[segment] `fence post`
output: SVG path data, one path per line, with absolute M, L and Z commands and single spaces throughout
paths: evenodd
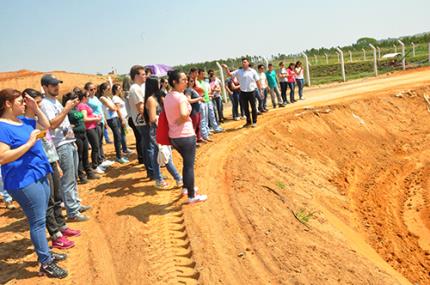
M 381 52 L 380 47 L 377 47 L 378 55 L 378 59 L 381 59 Z
M 225 80 L 224 76 L 223 69 L 219 62 L 216 62 L 217 65 L 219 69 L 221 78 L 221 87 L 224 100 L 224 102 L 227 102 L 227 93 L 225 87 Z
M 414 58 L 416 54 L 415 53 L 415 46 L 416 46 L 413 42 L 411 43 L 412 47 L 412 55 Z
M 366 61 L 367 60 L 366 55 L 366 51 L 363 47 L 362 52 L 363 50 L 363 60 Z
M 328 57 L 327 53 L 324 53 L 326 60 L 326 64 L 330 63 L 328 61 Z M 429 49 L 430 47 L 430 42 L 429 44 Z
M 352 55 L 352 51 L 350 49 L 349 51 L 350 63 L 354 62 L 353 61 Z
M 338 52 L 340 58 L 341 68 L 341 69 L 343 80 L 345 83 L 346 81 L 345 69 L 344 62 L 344 55 L 342 50 L 338 47 L 336 49 Z
M 305 60 L 306 72 L 306 84 L 308 87 L 311 86 L 310 72 L 309 67 L 309 60 L 307 55 L 303 52 L 302 54 L 303 54 Z
M 406 68 L 405 50 L 405 46 L 403 42 L 400 40 L 398 40 L 398 42 L 401 46 L 402 50 L 402 62 L 403 70 L 407 69 Z
M 265 57 L 263 57 L 263 61 L 264 59 L 266 70 L 268 67 L 268 59 Z
M 396 54 L 397 52 L 397 47 L 394 43 L 393 45 L 395 52 Z
M 374 72 L 376 77 L 378 74 L 377 59 L 377 51 L 375 47 L 376 46 L 374 46 L 371 44 L 368 45 L 373 49 L 374 65 Z

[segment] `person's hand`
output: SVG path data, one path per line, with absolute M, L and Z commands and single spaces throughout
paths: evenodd
M 96 116 L 97 120 L 96 122 L 99 123 L 102 119 L 101 115 L 98 115 Z
M 223 68 L 228 69 L 228 66 L 225 64 L 221 64 L 221 65 Z
M 77 97 L 76 99 L 67 101 L 66 106 L 65 104 L 65 108 L 67 111 L 68 112 L 73 109 L 77 104 L 78 106 L 79 100 Z
M 126 122 L 127 121 L 123 120 L 121 122 L 122 127 L 125 128 L 126 128 Z
M 31 147 L 35 144 L 38 139 L 38 137 L 36 137 L 40 134 L 40 130 L 36 129 L 32 131 L 30 135 L 29 140 L 28 139 L 27 144 Z
M 37 113 L 38 108 L 39 108 L 37 104 L 34 99 L 30 96 L 26 94 L 25 94 L 24 98 L 26 106 L 31 109 L 34 113 Z

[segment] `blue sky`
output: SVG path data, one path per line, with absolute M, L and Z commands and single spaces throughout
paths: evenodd
M 24 69 L 43 71 L 58 70 L 89 73 L 108 72 L 114 67 L 121 73 L 127 72 L 132 64 L 164 63 L 172 65 L 239 56 L 246 54 L 266 56 L 279 53 L 296 53 L 309 48 L 327 47 L 351 44 L 361 37 L 368 36 L 379 39 L 413 34 L 430 31 L 428 16 L 430 0 L 393 1 L 387 0 L 378 1 L 372 0 L 351 1 L 343 0 L 312 1 L 252 0 L 243 1 L 165 0 L 152 1 L 142 0 L 124 0 L 120 1 L 106 0 L 6 0 L 1 2 L 0 17 L 1 41 L 0 50 L 0 72 Z

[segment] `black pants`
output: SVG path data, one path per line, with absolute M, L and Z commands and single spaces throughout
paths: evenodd
M 93 169 L 97 168 L 97 166 L 101 164 L 102 160 L 100 158 L 100 153 L 99 155 L 100 150 L 99 141 L 99 134 L 97 128 L 93 128 L 95 129 L 87 129 L 86 132 L 88 140 L 91 146 L 91 165 Z
M 75 132 L 75 136 L 76 140 L 77 148 L 79 159 L 78 170 L 78 174 L 79 178 L 83 178 L 87 175 L 91 174 L 92 171 L 91 166 L 89 162 L 88 149 L 88 139 L 86 133 L 87 132 Z
M 257 123 L 257 110 L 256 106 L 255 93 L 254 91 L 248 92 L 241 91 L 240 98 L 241 101 L 244 108 L 245 115 L 247 118 L 247 124 L 251 124 L 251 118 L 249 108 L 249 104 L 251 105 L 252 113 L 252 123 Z
M 217 117 L 219 123 L 224 121 L 223 108 L 223 104 L 221 96 L 220 96 L 218 97 L 213 98 L 213 104 L 215 105 L 216 111 L 215 113 Z
M 53 173 L 48 175 L 48 180 L 50 187 L 50 197 L 48 203 L 46 221 L 46 226 L 49 233 L 51 237 L 67 227 L 66 226 L 64 216 L 62 215 L 62 211 L 61 204 L 62 200 L 60 190 L 60 176 L 58 168 L 55 162 L 50 164 L 53 170 Z
M 194 188 L 195 186 L 194 168 L 196 149 L 196 136 L 181 138 L 177 138 L 171 139 L 172 144 L 174 148 L 178 151 L 183 159 L 183 180 L 184 186 L 188 191 L 188 198 L 194 198 L 195 194 Z
M 104 124 L 100 123 L 97 126 L 96 130 L 97 130 L 99 146 L 99 154 L 98 160 L 99 158 L 100 163 L 104 161 L 105 159 L 104 150 L 103 152 L 103 147 L 104 129 L 105 128 Z
M 142 138 L 139 133 L 131 117 L 129 117 L 128 122 L 129 125 L 132 129 L 135 137 L 136 143 L 136 149 L 137 153 L 138 161 L 140 164 L 144 164 L 145 160 L 144 159 L 144 153 L 142 147 Z
M 121 125 L 120 121 L 118 117 L 113 118 L 109 119 L 108 118 L 107 122 L 112 131 L 114 138 L 114 142 L 116 157 L 117 159 L 121 159 L 122 155 L 121 154 Z
M 287 96 L 287 92 L 288 82 L 280 82 L 281 92 L 281 96 L 283 100 L 284 104 L 287 103 L 288 103 Z

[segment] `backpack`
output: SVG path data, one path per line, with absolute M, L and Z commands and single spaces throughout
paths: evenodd
M 171 145 L 170 139 L 169 136 L 169 127 L 167 117 L 165 111 L 162 111 L 159 116 L 158 121 L 158 126 L 156 132 L 156 140 L 158 144 L 165 145 Z

